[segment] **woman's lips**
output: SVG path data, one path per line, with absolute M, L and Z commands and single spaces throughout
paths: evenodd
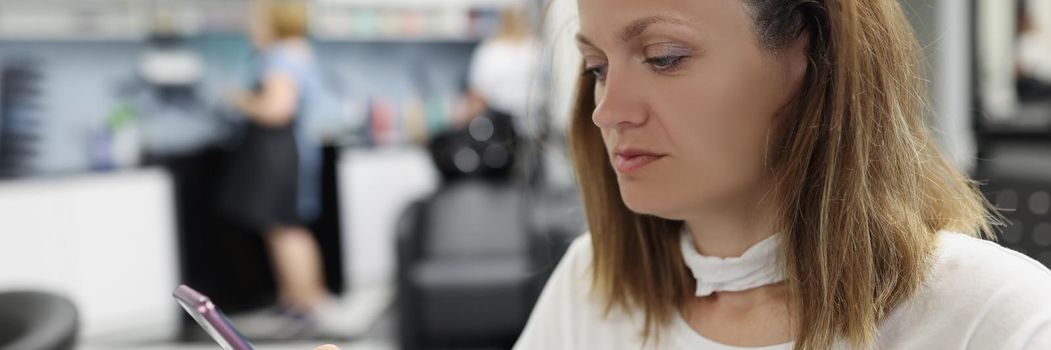
M 629 174 L 638 171 L 648 165 L 664 157 L 664 155 L 650 153 L 626 151 L 628 152 L 619 152 L 614 155 L 613 165 L 616 171 L 623 174 Z

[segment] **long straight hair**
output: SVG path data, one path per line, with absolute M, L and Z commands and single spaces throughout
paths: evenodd
M 896 0 L 740 0 L 746 3 L 755 22 L 756 42 L 772 54 L 804 35 L 808 41 L 808 65 L 805 81 L 793 100 L 791 112 L 776 125 L 769 171 L 774 181 L 779 224 L 785 237 L 780 256 L 785 271 L 796 349 L 827 349 L 842 340 L 858 348 L 871 348 L 880 321 L 921 285 L 932 262 L 937 230 L 948 230 L 987 237 L 995 218 L 976 184 L 954 167 L 939 151 L 927 128 L 924 80 L 920 69 L 918 41 Z M 622 202 L 615 173 L 609 164 L 599 129 L 592 122 L 595 79 L 585 74 L 579 84 L 568 138 L 585 205 L 593 246 L 593 289 L 605 302 L 607 312 L 614 308 L 638 309 L 644 316 L 643 337 L 649 342 L 692 294 L 695 281 L 684 265 L 678 243 L 682 222 L 633 213 Z

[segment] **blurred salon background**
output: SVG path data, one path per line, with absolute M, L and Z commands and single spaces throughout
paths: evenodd
M 574 0 L 0 0 L 0 349 L 213 349 L 218 347 L 170 297 L 181 282 L 207 294 L 260 349 L 308 349 L 326 340 L 350 349 L 508 349 L 518 336 L 548 275 L 572 239 L 587 230 L 564 140 L 580 59 L 572 40 L 577 28 Z M 983 191 L 1007 218 L 998 242 L 1051 266 L 1051 0 L 901 0 L 922 44 L 930 91 L 929 120 L 944 150 L 958 166 L 983 184 Z

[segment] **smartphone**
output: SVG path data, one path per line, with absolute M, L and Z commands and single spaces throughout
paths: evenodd
M 208 297 L 185 285 L 181 285 L 173 291 L 173 296 L 178 302 L 214 340 L 226 350 L 254 350 L 253 346 L 233 326 L 221 311 L 212 303 Z

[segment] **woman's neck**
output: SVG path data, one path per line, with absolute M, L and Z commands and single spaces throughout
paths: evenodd
M 722 201 L 719 205 L 695 211 L 695 215 L 688 217 L 685 221 L 686 228 L 692 237 L 695 249 L 704 256 L 717 257 L 739 257 L 752 246 L 776 233 L 777 229 L 774 223 L 775 212 L 767 200 L 755 199 L 744 199 L 739 197 L 737 201 Z

